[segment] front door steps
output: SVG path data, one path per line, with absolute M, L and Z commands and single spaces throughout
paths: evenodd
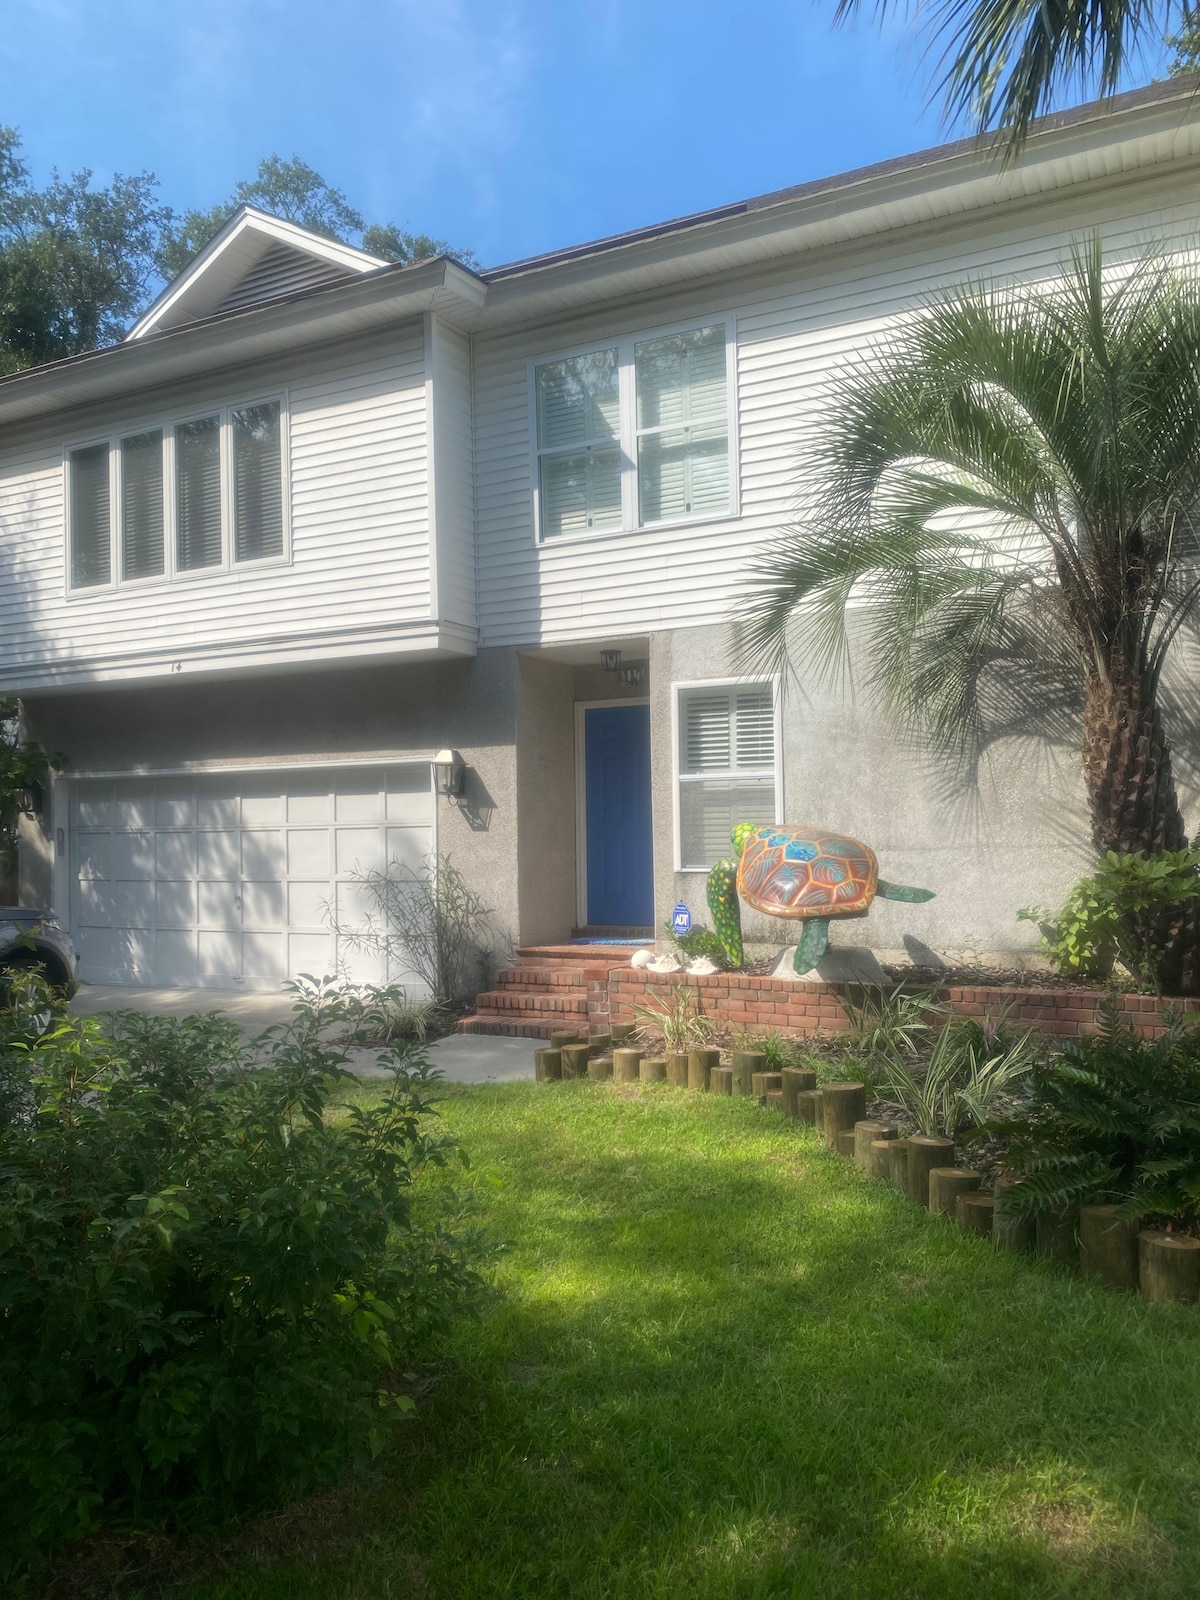
M 588 982 L 598 982 L 606 992 L 609 970 L 628 965 L 634 948 L 628 945 L 567 943 L 558 945 L 519 947 L 516 952 L 516 965 L 497 971 L 494 989 L 476 996 L 476 1013 L 457 1022 L 458 1033 L 511 1036 L 547 1039 L 555 1031 L 567 1028 L 588 1029 Z M 607 1015 L 607 997 L 605 993 L 604 1010 Z

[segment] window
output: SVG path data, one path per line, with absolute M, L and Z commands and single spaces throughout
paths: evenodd
M 707 871 L 716 861 L 730 855 L 732 828 L 739 822 L 776 822 L 778 797 L 775 700 L 772 683 L 686 686 L 678 688 L 679 869 Z
M 541 540 L 658 523 L 727 515 L 732 509 L 728 364 L 729 327 L 723 323 L 611 346 L 534 366 L 537 454 L 538 529 Z
M 109 449 L 106 443 L 72 451 L 70 458 L 71 484 L 70 507 L 70 567 L 72 588 L 85 588 L 109 583 L 111 578 L 110 487 Z
M 277 399 L 232 408 L 71 450 L 68 455 L 69 495 L 69 577 L 72 590 L 220 569 L 231 564 L 282 558 L 286 553 L 284 407 Z M 114 575 L 112 551 L 120 553 Z
M 122 575 L 129 580 L 161 575 L 165 572 L 163 434 L 160 429 L 122 439 L 120 449 L 120 466 L 122 490 Z

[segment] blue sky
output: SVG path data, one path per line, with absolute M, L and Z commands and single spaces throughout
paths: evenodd
M 163 0 L 7 0 L 0 50 L 0 120 L 18 126 L 37 177 L 51 168 L 156 172 L 166 201 L 180 209 L 222 200 L 265 154 L 302 155 L 369 217 L 449 238 L 493 265 L 916 150 L 947 135 L 929 109 L 921 50 L 905 20 L 831 30 L 832 0 L 482 0 L 206 0 L 201 6 Z

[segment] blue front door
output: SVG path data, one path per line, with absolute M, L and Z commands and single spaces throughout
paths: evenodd
M 630 704 L 584 710 L 584 749 L 586 813 L 586 920 L 591 927 L 653 927 L 653 864 L 650 779 L 650 730 L 648 705 Z

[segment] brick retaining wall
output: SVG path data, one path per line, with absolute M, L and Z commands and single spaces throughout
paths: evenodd
M 844 990 L 840 985 L 794 983 L 786 980 L 729 973 L 694 978 L 683 974 L 651 974 L 642 969 L 624 967 L 608 970 L 590 967 L 586 973 L 589 1027 L 595 1032 L 605 1032 L 613 1022 L 633 1021 L 633 1006 L 650 1000 L 669 1003 L 680 983 L 695 992 L 699 1010 L 721 1030 L 773 1030 L 792 1035 L 830 1034 L 845 1031 L 850 1024 L 839 1002 Z M 1098 989 L 947 987 L 937 993 L 958 1015 L 982 1017 L 1006 1007 L 1012 1021 L 1036 1023 L 1044 1032 L 1067 1038 L 1098 1031 L 1098 1014 L 1108 992 Z M 1163 1033 L 1162 1011 L 1167 1003 L 1150 996 L 1119 994 L 1116 998 L 1119 1015 L 1142 1037 L 1155 1037 Z M 1200 998 L 1170 1001 L 1173 1010 L 1200 1011 Z

